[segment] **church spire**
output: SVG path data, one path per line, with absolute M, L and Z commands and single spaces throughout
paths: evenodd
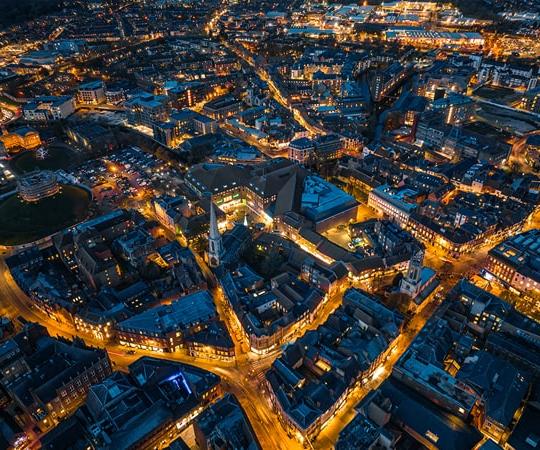
M 216 213 L 214 204 L 215 203 L 211 202 L 210 209 L 210 222 L 209 237 L 208 258 L 208 262 L 211 267 L 218 267 L 220 264 L 223 251 L 222 238 L 219 232 Z

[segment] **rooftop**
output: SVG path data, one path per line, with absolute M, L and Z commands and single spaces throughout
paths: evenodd
M 540 283 L 540 230 L 536 229 L 531 230 L 511 237 L 489 251 L 489 255 L 509 265 L 523 275 L 527 276 Z
M 215 318 L 217 315 L 213 301 L 210 295 L 207 291 L 200 291 L 180 298 L 174 301 L 169 305 L 161 305 L 138 314 L 118 324 L 119 328 L 127 330 L 136 330 L 153 335 L 157 334 L 161 336 L 174 331 L 185 331 L 199 323 L 206 322 Z

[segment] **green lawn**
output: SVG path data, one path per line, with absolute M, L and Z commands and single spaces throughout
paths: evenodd
M 16 156 L 11 160 L 10 165 L 13 171 L 18 174 L 21 174 L 32 171 L 37 169 L 42 170 L 52 170 L 65 169 L 73 165 L 77 157 L 74 152 L 64 147 L 56 147 L 52 146 L 48 148 L 48 154 L 46 158 L 42 160 L 38 159 L 35 151 L 25 151 Z
M 16 194 L 0 202 L 0 244 L 7 245 L 18 245 L 34 241 L 47 236 L 83 220 L 87 217 L 90 200 L 89 194 L 79 187 L 64 185 L 60 193 L 52 197 L 45 198 L 36 203 L 28 203 L 21 200 Z

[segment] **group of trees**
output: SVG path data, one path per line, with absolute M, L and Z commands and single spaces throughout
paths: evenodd
M 0 15 L 0 26 L 4 27 L 17 24 L 29 20 L 37 18 L 43 15 L 51 13 L 59 10 L 63 7 L 62 0 L 3 0 L 1 3 L 2 11 Z
M 267 279 L 271 278 L 279 274 L 280 270 L 286 259 L 279 248 L 273 247 L 269 248 L 267 251 L 258 249 L 255 243 L 249 246 L 248 246 L 244 252 L 243 257 L 248 264 L 258 273 Z

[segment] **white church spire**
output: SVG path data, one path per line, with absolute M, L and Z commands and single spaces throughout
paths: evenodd
M 211 267 L 217 267 L 220 265 L 223 252 L 222 238 L 219 232 L 217 220 L 214 203 L 211 201 L 210 212 L 210 222 L 209 237 L 208 258 L 208 262 Z

